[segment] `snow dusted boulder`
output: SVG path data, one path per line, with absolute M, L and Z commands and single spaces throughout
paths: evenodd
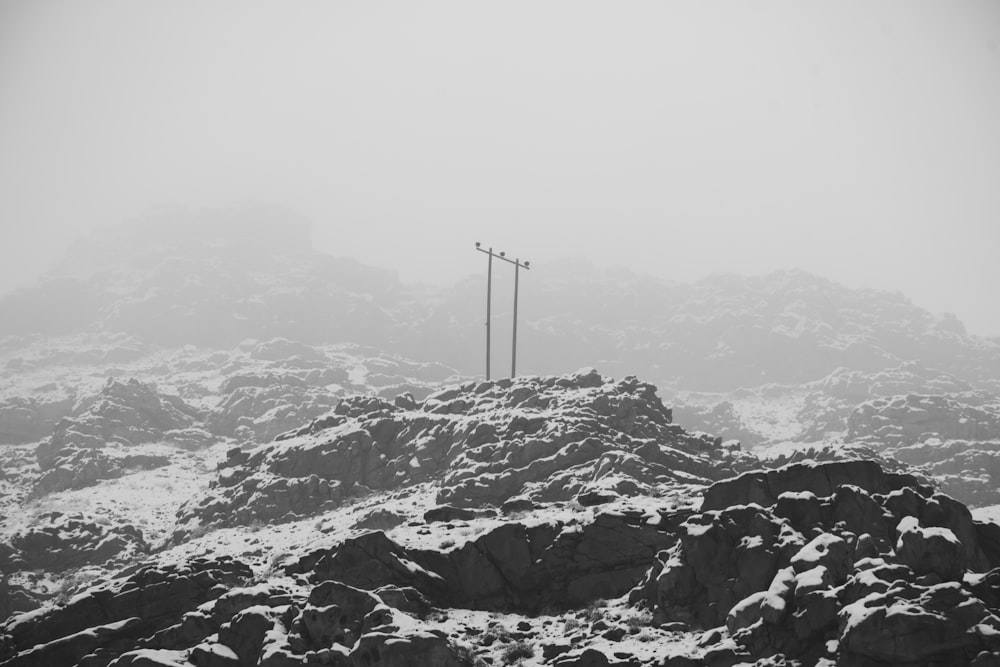
M 918 575 L 933 574 L 945 581 L 961 581 L 966 569 L 965 556 L 960 542 L 953 532 L 947 528 L 937 527 L 924 528 L 919 525 L 919 520 L 913 516 L 907 516 L 902 519 L 897 527 L 898 537 L 896 552 L 899 562 L 909 567 Z
M 790 563 L 796 575 L 800 575 L 807 571 L 823 568 L 823 577 L 829 577 L 831 583 L 842 584 L 847 575 L 851 571 L 854 558 L 853 548 L 851 544 L 839 536 L 828 533 L 821 533 L 800 549 L 791 559 Z

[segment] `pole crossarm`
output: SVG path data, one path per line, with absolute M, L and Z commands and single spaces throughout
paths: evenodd
M 518 258 L 513 260 L 505 256 L 505 253 L 501 252 L 494 252 L 492 248 L 484 249 L 477 245 L 475 249 L 483 253 L 510 263 L 520 266 L 520 268 L 530 269 L 530 261 L 521 262 Z

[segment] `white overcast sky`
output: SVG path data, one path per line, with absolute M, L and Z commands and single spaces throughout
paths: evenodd
M 4 0 L 0 8 L 0 291 L 33 280 L 75 236 L 165 203 L 216 206 L 249 200 L 281 204 L 312 219 L 319 248 L 397 270 L 403 279 L 451 280 L 485 269 L 471 245 L 476 239 L 532 260 L 539 267 L 559 256 L 580 256 L 687 282 L 721 270 L 755 274 L 796 266 L 854 286 L 900 289 L 932 312 L 955 311 L 974 333 L 1000 332 L 1000 2 L 951 0 L 733 2 L 603 1 L 393 2 L 103 1 Z

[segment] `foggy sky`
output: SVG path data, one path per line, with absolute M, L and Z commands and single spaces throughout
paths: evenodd
M 0 15 L 0 292 L 31 280 L 76 236 L 168 202 L 208 207 L 249 200 L 281 204 L 314 220 L 314 241 L 324 250 L 399 271 L 404 280 L 450 281 L 484 269 L 475 239 L 531 260 L 537 271 L 558 256 L 582 256 L 684 282 L 723 270 L 754 274 L 796 266 L 856 287 L 897 288 L 931 311 L 955 311 L 973 333 L 1000 334 L 1000 18 L 1000 2 L 983 1 L 593 2 L 144 2 L 5 0 Z

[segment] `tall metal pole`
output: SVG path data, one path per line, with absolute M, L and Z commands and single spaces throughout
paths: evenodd
M 515 282 L 514 291 L 513 314 L 512 354 L 511 377 L 516 377 L 516 350 L 517 328 L 518 289 L 519 269 L 521 265 L 518 258 L 515 261 Z
M 489 249 L 488 266 L 487 305 L 486 316 L 486 380 L 489 381 L 491 376 L 490 365 L 491 337 L 491 289 L 492 267 L 492 261 L 493 257 L 492 248 Z

